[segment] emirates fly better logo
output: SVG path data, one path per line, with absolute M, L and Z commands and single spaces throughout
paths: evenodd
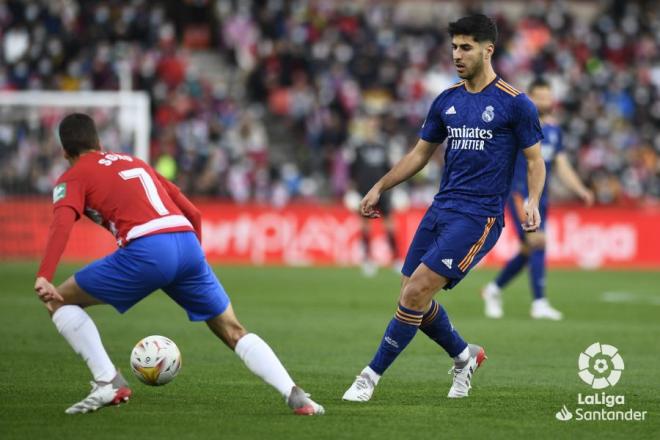
M 609 345 L 596 342 L 588 347 L 584 352 L 580 353 L 578 360 L 579 372 L 578 374 L 580 378 L 594 389 L 603 389 L 617 384 L 624 369 L 624 362 L 616 347 Z

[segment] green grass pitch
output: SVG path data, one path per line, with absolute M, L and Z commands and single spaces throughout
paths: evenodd
M 219 343 L 203 323 L 189 323 L 184 313 L 161 292 L 152 295 L 121 317 L 108 305 L 89 308 L 112 359 L 125 373 L 135 391 L 130 403 L 87 415 L 67 416 L 63 410 L 86 395 L 90 377 L 85 365 L 57 333 L 32 289 L 36 265 L 28 263 L 1 263 L 0 268 L 0 373 L 0 439 L 71 439 L 164 438 L 189 439 L 375 439 L 512 438 L 660 438 L 660 272 L 550 271 L 548 278 L 549 294 L 554 305 L 565 313 L 565 322 L 533 322 L 528 316 L 530 302 L 526 276 L 520 277 L 505 293 L 505 318 L 497 322 L 483 318 L 479 288 L 493 276 L 493 271 L 475 270 L 455 289 L 437 296 L 466 340 L 484 345 L 490 358 L 476 374 L 469 399 L 448 400 L 450 359 L 421 332 L 382 379 L 372 401 L 367 404 L 346 403 L 339 400 L 357 372 L 369 361 L 395 308 L 399 278 L 387 269 L 371 279 L 363 278 L 357 269 L 304 268 L 216 267 L 244 326 L 263 337 L 274 349 L 297 382 L 326 407 L 327 415 L 318 418 L 293 416 L 277 393 L 250 374 L 234 354 Z M 596 340 L 618 347 L 626 365 L 619 384 L 605 392 L 625 395 L 625 407 L 648 411 L 645 422 L 556 420 L 555 414 L 565 403 L 572 411 L 577 405 L 577 395 L 594 393 L 577 375 L 577 355 Z M 129 352 L 136 341 L 149 334 L 162 334 L 174 339 L 183 353 L 183 368 L 177 380 L 165 387 L 148 387 L 138 382 L 128 371 Z M 604 292 L 614 292 L 622 302 L 603 302 Z M 59 282 L 77 266 L 60 267 Z

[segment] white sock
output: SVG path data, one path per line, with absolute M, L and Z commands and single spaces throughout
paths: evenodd
M 495 296 L 500 294 L 501 290 L 501 288 L 493 281 L 492 281 L 486 286 L 485 290 L 485 294 L 488 296 Z
M 287 399 L 292 388 L 295 384 L 278 358 L 268 344 L 255 334 L 249 333 L 242 337 L 236 345 L 235 352 L 245 364 L 249 370 L 279 391 Z
M 94 323 L 87 313 L 80 306 L 70 305 L 64 305 L 54 312 L 52 318 L 53 322 L 59 332 L 67 341 L 76 353 L 80 355 L 85 361 L 93 376 L 95 381 L 110 382 L 117 375 L 117 370 L 108 356 L 101 341 L 99 333 Z
M 466 362 L 469 358 L 470 353 L 469 352 L 469 346 L 466 346 L 466 347 L 463 351 L 453 358 L 455 362 Z
M 373 370 L 368 366 L 362 370 L 361 374 L 365 374 L 373 381 L 375 385 L 377 385 L 381 377 L 381 375 L 380 375 Z
M 540 307 L 544 306 L 549 305 L 547 300 L 545 297 L 541 297 L 543 298 L 534 299 L 532 303 L 532 305 L 536 307 Z

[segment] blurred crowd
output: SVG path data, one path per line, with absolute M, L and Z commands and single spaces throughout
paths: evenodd
M 0 4 L 0 90 L 116 90 L 126 86 L 149 93 L 152 107 L 151 159 L 156 168 L 190 194 L 282 205 L 293 199 L 339 200 L 352 188 L 351 165 L 357 149 L 366 142 L 380 142 L 388 149 L 390 163 L 399 159 L 413 143 L 433 97 L 456 80 L 446 28 L 448 21 L 473 12 L 483 12 L 497 19 L 500 33 L 494 60 L 497 73 L 521 89 L 537 75 L 551 81 L 558 99 L 556 114 L 564 130 L 564 144 L 577 170 L 603 204 L 657 201 L 660 195 L 660 11 L 650 2 L 579 2 L 580 10 L 567 1 L 499 2 L 468 2 L 466 7 L 443 1 L 287 1 L 283 0 L 93 1 L 56 0 L 47 2 L 8 1 Z M 52 110 L 42 109 L 18 122 L 0 105 L 0 194 L 46 192 L 64 166 L 52 135 L 57 120 Z M 429 166 L 408 185 L 398 204 L 426 204 L 437 189 L 442 168 L 440 151 Z M 191 55 L 202 49 L 213 53 L 222 69 L 211 73 Z M 101 132 L 105 148 L 115 149 L 113 127 L 107 122 Z M 558 185 L 552 192 L 559 199 L 570 196 Z M 103 121 L 113 120 L 97 108 Z

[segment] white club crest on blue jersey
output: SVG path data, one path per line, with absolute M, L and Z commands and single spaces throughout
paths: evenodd
M 487 106 L 482 114 L 482 118 L 484 122 L 491 122 L 494 118 L 494 107 L 492 106 Z

